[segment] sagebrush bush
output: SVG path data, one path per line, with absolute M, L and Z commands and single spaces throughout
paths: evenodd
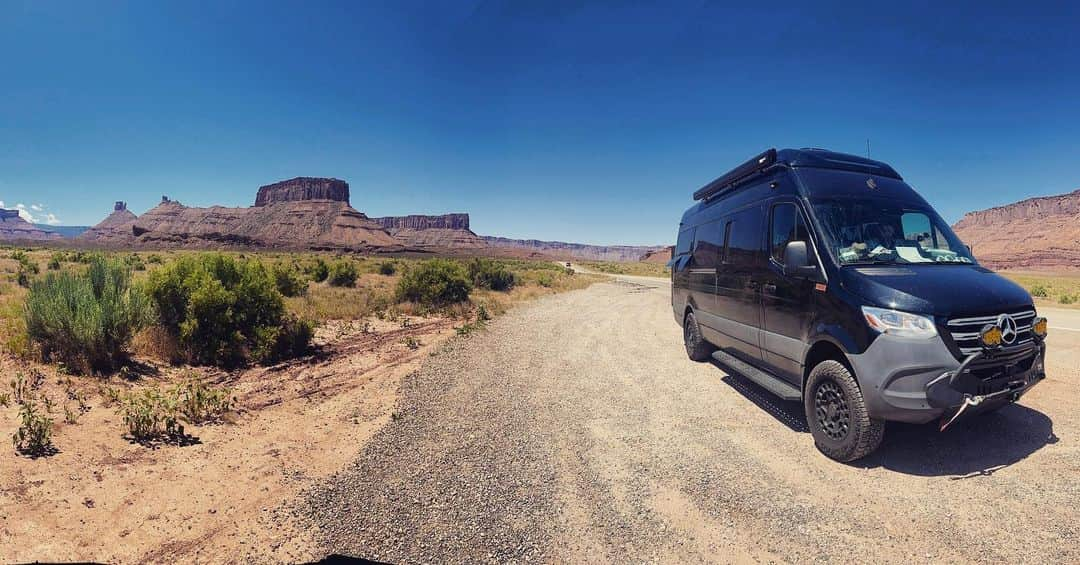
M 353 287 L 358 277 L 358 271 L 354 263 L 348 260 L 340 259 L 331 264 L 329 267 L 328 281 L 331 286 L 344 287 Z
M 1030 294 L 1034 297 L 1039 297 L 1044 298 L 1048 297 L 1049 293 L 1046 287 L 1042 285 L 1034 285 L 1030 290 Z
M 125 354 L 126 348 L 134 335 L 152 320 L 151 305 L 145 292 L 131 284 L 131 269 L 124 262 L 97 255 L 92 258 L 87 272 L 68 272 L 50 273 L 42 280 L 32 284 L 25 303 L 25 315 L 28 338 L 39 347 L 43 358 L 57 360 L 84 372 L 115 367 Z
M 1072 304 L 1076 301 L 1076 297 L 1072 295 L 1068 294 L 1064 294 L 1060 296 L 1059 301 L 1062 304 Z
M 379 274 L 387 276 L 395 275 L 397 269 L 396 264 L 392 261 L 386 261 L 379 264 L 378 270 Z
M 494 260 L 481 258 L 475 258 L 468 263 L 469 276 L 474 287 L 502 291 L 507 291 L 513 288 L 517 282 L 515 275 L 505 266 Z
M 472 285 L 465 269 L 459 262 L 445 259 L 433 259 L 425 261 L 404 273 L 397 283 L 396 294 L 398 301 L 410 301 L 425 305 L 442 306 L 468 300 Z
M 276 287 L 281 294 L 287 297 L 293 297 L 305 295 L 307 291 L 307 280 L 294 266 L 282 263 L 277 263 L 272 268 L 272 273 L 275 280 Z
M 251 359 L 253 350 L 264 348 L 267 333 L 292 323 L 286 318 L 283 298 L 270 272 L 257 260 L 236 259 L 220 254 L 204 254 L 181 258 L 151 273 L 147 285 L 150 296 L 157 306 L 160 322 L 176 339 L 179 350 L 190 362 L 229 366 L 241 364 Z

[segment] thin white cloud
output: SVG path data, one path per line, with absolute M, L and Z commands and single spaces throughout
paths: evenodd
M 47 206 L 42 204 L 33 204 L 28 207 L 22 203 L 16 203 L 14 209 L 18 210 L 19 216 L 28 222 L 37 224 L 58 225 L 63 223 L 55 214 L 46 211 Z M 0 208 L 6 208 L 4 201 L 0 199 Z

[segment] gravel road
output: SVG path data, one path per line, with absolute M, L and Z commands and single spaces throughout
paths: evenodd
M 391 562 L 541 561 L 546 562 L 743 562 L 762 561 L 915 562 L 1080 562 L 1080 386 L 1080 335 L 1051 335 L 1050 377 L 1022 402 L 939 434 L 933 426 L 889 425 L 881 450 L 855 465 L 837 464 L 816 452 L 797 403 L 781 402 L 742 378 L 686 359 L 664 280 L 624 278 L 581 291 L 550 297 L 515 309 L 470 338 L 454 340 L 404 381 L 395 418 L 365 448 L 359 461 L 306 495 L 300 511 L 318 527 L 325 551 Z

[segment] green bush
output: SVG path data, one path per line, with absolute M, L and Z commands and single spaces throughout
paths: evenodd
M 358 271 L 355 265 L 350 261 L 342 259 L 336 261 L 329 266 L 329 270 L 328 281 L 331 286 L 342 287 L 353 287 L 358 277 Z
M 1076 297 L 1072 295 L 1066 294 L 1060 295 L 1059 302 L 1062 304 L 1072 304 L 1076 301 Z
M 397 301 L 410 301 L 426 305 L 441 306 L 468 300 L 472 285 L 464 267 L 459 262 L 443 259 L 432 259 L 424 262 L 406 272 L 398 282 L 396 292 Z
M 59 270 L 63 261 L 66 260 L 66 254 L 59 252 L 52 255 L 47 265 L 47 270 Z
M 301 296 L 307 293 L 307 281 L 301 273 L 293 266 L 281 263 L 277 263 L 272 268 L 272 273 L 278 290 L 283 296 L 292 297 Z
M 130 435 L 137 440 L 146 440 L 164 435 L 173 436 L 179 436 L 184 434 L 184 429 L 178 417 L 178 400 L 175 394 L 164 393 L 156 388 L 146 388 L 138 392 L 127 393 L 120 398 L 118 411 L 128 429 Z
M 277 363 L 286 359 L 302 356 L 309 351 L 311 341 L 314 336 L 314 324 L 310 322 L 301 320 L 291 315 L 284 317 L 280 326 L 259 328 L 256 333 L 252 356 L 255 361 L 263 365 Z
M 232 409 L 233 401 L 229 389 L 211 387 L 195 376 L 191 376 L 176 386 L 170 393 L 175 396 L 177 410 L 184 420 L 193 424 L 198 424 L 220 420 L 223 415 Z
M 329 275 L 329 266 L 321 257 L 316 259 L 315 263 L 307 268 L 307 273 L 313 281 L 320 283 L 326 281 Z
M 84 371 L 112 368 L 122 359 L 127 345 L 136 333 L 148 324 L 152 316 L 151 305 L 145 293 L 130 284 L 131 269 L 121 261 L 97 255 L 93 259 L 88 270 L 83 273 L 65 272 L 49 273 L 43 281 L 34 282 L 25 302 L 25 315 L 28 338 L 40 347 L 43 358 L 57 360 Z
M 514 287 L 517 281 L 515 275 L 503 265 L 491 259 L 476 258 L 468 263 L 469 276 L 474 286 L 478 288 L 484 288 L 499 291 L 508 291 Z
M 33 402 L 28 400 L 21 404 L 19 415 L 20 419 L 20 425 L 12 436 L 12 441 L 16 450 L 25 454 L 36 455 L 45 453 L 51 446 L 51 436 L 53 420 L 38 412 Z
M 379 264 L 378 270 L 379 274 L 387 276 L 395 275 L 396 271 L 396 264 L 392 261 L 386 261 Z
M 240 260 L 219 254 L 204 254 L 181 258 L 151 273 L 148 282 L 149 294 L 157 306 L 160 321 L 167 331 L 176 338 L 180 352 L 191 362 L 229 366 L 241 364 L 249 360 L 256 349 L 264 349 L 269 332 L 286 327 L 291 323 L 285 316 L 284 301 L 269 271 L 257 260 Z
M 1030 294 L 1034 297 L 1046 298 L 1049 294 L 1047 288 L 1042 285 L 1034 285 L 1030 290 Z

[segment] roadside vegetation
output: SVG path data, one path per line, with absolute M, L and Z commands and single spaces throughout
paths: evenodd
M 0 247 L 0 360 L 21 369 L 0 390 L 0 414 L 9 413 L 13 427 L 9 432 L 15 452 L 32 458 L 60 452 L 53 444 L 66 426 L 84 425 L 82 416 L 95 405 L 115 411 L 116 434 L 143 445 L 185 445 L 195 426 L 231 421 L 226 417 L 244 409 L 226 384 L 212 385 L 198 374 L 228 375 L 305 356 L 328 342 L 317 334 L 342 336 L 350 328 L 361 328 L 359 336 L 399 328 L 403 335 L 395 344 L 407 352 L 419 349 L 425 342 L 411 330 L 419 320 L 449 320 L 455 334 L 466 337 L 518 302 L 585 287 L 604 277 L 577 273 L 549 261 L 383 257 L 328 253 L 222 252 L 163 251 L 157 252 L 100 252 Z
M 665 278 L 670 277 L 670 270 L 664 263 L 642 262 L 623 262 L 601 261 L 587 261 L 585 262 L 576 262 L 586 269 L 602 273 L 635 276 L 660 277 Z
M 1068 307 L 1080 307 L 1080 273 L 1072 273 L 1064 272 L 1060 273 L 1044 272 L 1000 271 L 999 273 L 1024 287 L 1035 299 L 1038 304 Z

